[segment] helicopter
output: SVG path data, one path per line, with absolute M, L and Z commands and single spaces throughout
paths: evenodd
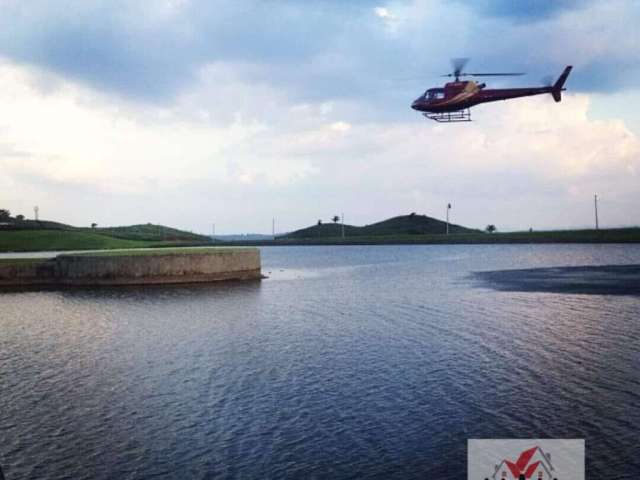
M 564 85 L 573 67 L 567 65 L 561 74 L 553 85 L 536 87 L 493 89 L 487 89 L 485 83 L 479 83 L 473 80 L 461 81 L 461 77 L 517 76 L 525 73 L 467 73 L 462 71 L 468 61 L 466 58 L 452 60 L 453 72 L 442 76 L 447 77 L 453 77 L 454 81 L 446 83 L 442 88 L 430 88 L 410 105 L 412 109 L 422 112 L 425 117 L 441 123 L 462 122 L 467 122 L 471 121 L 470 107 L 483 103 L 548 93 L 552 95 L 555 102 L 561 102 L 561 92 L 565 90 Z

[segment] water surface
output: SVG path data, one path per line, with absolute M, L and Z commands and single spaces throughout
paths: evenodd
M 640 425 L 640 296 L 499 290 L 475 277 L 473 271 L 640 264 L 640 245 L 463 245 L 454 246 L 263 247 L 263 270 L 270 278 L 261 282 L 205 286 L 110 288 L 0 294 L 0 461 L 8 480 L 27 478 L 107 479 L 178 478 L 466 478 L 466 442 L 468 438 L 586 438 L 589 478 L 635 478 L 640 469 L 639 429 Z

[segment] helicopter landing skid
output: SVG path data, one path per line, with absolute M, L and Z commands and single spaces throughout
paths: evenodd
M 466 109 L 449 112 L 440 112 L 438 113 L 428 112 L 422 113 L 425 117 L 440 123 L 468 122 L 472 121 L 471 116 L 470 109 Z

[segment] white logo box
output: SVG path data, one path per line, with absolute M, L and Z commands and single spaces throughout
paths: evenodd
M 468 439 L 468 480 L 518 480 L 522 478 L 529 480 L 585 480 L 585 444 L 584 439 Z

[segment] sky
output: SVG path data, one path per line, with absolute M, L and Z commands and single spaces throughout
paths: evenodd
M 41 217 L 80 226 L 158 223 L 203 233 L 249 233 L 270 233 L 274 217 L 277 232 L 291 231 L 344 213 L 346 223 L 361 225 L 412 212 L 443 218 L 450 202 L 452 222 L 478 228 L 494 223 L 501 230 L 584 227 L 593 225 L 593 195 L 598 194 L 601 226 L 640 225 L 640 1 L 536 0 L 405 0 L 389 1 L 249 0 L 41 1 L 0 0 L 0 207 L 31 218 L 36 204 Z M 441 125 L 424 118 L 409 106 L 426 88 L 442 85 L 455 57 L 470 57 L 469 71 L 527 71 L 527 76 L 489 79 L 490 87 L 540 85 L 545 77 L 557 77 L 566 64 L 575 66 L 560 104 L 547 95 L 473 107 L 471 123 Z

